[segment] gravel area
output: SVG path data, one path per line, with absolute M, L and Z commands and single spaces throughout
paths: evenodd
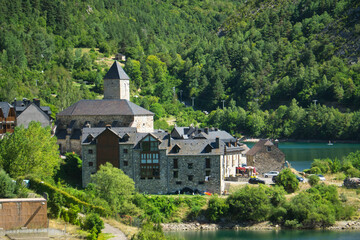
M 113 237 L 108 240 L 127 240 L 127 238 L 124 233 L 117 228 L 114 227 L 106 223 L 104 223 L 105 228 L 101 231 L 104 233 L 109 233 L 113 235 L 115 237 Z

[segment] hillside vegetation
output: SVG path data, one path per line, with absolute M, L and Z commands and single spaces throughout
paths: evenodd
M 132 101 L 156 113 L 156 127 L 168 128 L 166 121 L 160 119 L 170 115 L 175 116 L 178 126 L 201 122 L 216 127 L 221 127 L 223 120 L 228 122 L 223 128 L 231 132 L 255 136 L 330 139 L 357 139 L 359 127 L 360 79 L 359 47 L 360 29 L 360 3 L 356 0 L 273 0 L 241 1 L 227 0 L 219 1 L 203 0 L 139 0 L 133 1 L 93 0 L 84 2 L 77 0 L 15 0 L 0 2 L 0 101 L 11 101 L 16 97 L 38 97 L 56 112 L 83 98 L 91 99 L 102 94 L 102 79 L 109 66 L 107 60 L 119 52 L 127 56 L 124 69 L 132 79 Z M 178 100 L 191 106 L 193 97 L 195 108 L 210 112 L 223 105 L 228 109 L 215 111 L 209 116 L 185 108 Z M 291 105 L 298 109 L 295 115 L 291 113 Z

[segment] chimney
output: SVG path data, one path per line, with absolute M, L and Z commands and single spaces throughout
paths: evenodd
M 168 147 L 172 146 L 171 145 L 171 134 L 168 134 Z
M 40 100 L 36 98 L 33 98 L 33 102 L 36 106 L 40 107 Z
M 210 128 L 206 127 L 205 126 L 204 131 L 206 134 L 209 134 L 209 129 Z
M 219 137 L 216 137 L 215 148 L 218 149 L 219 149 L 220 144 L 220 140 Z

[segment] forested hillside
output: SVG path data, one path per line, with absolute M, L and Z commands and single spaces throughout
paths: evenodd
M 356 0 L 269 0 L 245 1 L 225 0 L 219 1 L 203 0 L 92 0 L 88 1 L 72 0 L 14 0 L 0 2 L 0 101 L 11 101 L 16 97 L 38 97 L 55 110 L 60 110 L 82 98 L 95 98 L 102 93 L 102 79 L 109 66 L 106 60 L 118 53 L 126 54 L 125 70 L 132 79 L 132 100 L 156 113 L 157 120 L 168 115 L 175 115 L 178 126 L 198 122 L 223 128 L 231 132 L 260 136 L 275 137 L 357 139 L 360 123 L 358 110 L 360 103 L 360 2 Z M 196 109 L 210 111 L 222 106 L 223 102 L 226 109 L 213 111 L 209 116 L 184 108 L 176 99 L 191 104 L 193 98 Z M 158 122 L 157 126 L 166 126 L 165 121 Z M 317 106 L 312 102 L 317 99 Z

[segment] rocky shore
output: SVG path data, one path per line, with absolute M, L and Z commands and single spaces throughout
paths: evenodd
M 278 225 L 274 225 L 269 222 L 263 222 L 255 224 L 243 223 L 242 224 L 236 223 L 229 223 L 217 224 L 193 222 L 187 223 L 162 223 L 162 227 L 164 231 L 196 231 L 203 230 L 207 231 L 208 230 L 212 231 L 217 230 L 223 230 L 227 229 L 232 230 L 251 230 L 260 231 L 277 230 L 281 230 L 281 227 Z M 360 220 L 355 221 L 338 221 L 332 226 L 325 229 L 329 230 L 334 230 L 338 231 L 347 230 L 360 230 Z

